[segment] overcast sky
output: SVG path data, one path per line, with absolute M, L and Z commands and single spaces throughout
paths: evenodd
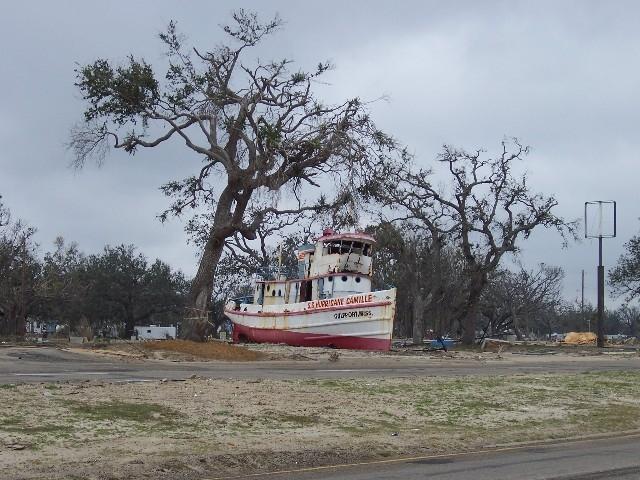
M 631 1 L 439 2 L 324 1 L 320 2 L 116 1 L 43 1 L 5 2 L 0 17 L 0 188 L 5 204 L 17 215 L 38 228 L 37 240 L 46 250 L 58 234 L 78 242 L 85 252 L 97 252 L 106 244 L 133 243 L 150 257 L 159 257 L 192 276 L 196 268 L 195 253 L 177 221 L 163 225 L 155 218 L 168 203 L 157 188 L 168 180 L 191 175 L 199 161 L 177 146 L 143 152 L 133 157 L 113 151 L 102 168 L 90 165 L 80 173 L 67 168 L 72 156 L 65 148 L 70 127 L 82 118 L 83 104 L 74 86 L 74 67 L 101 57 L 119 60 L 132 52 L 152 63 L 162 61 L 162 48 L 156 36 L 173 18 L 192 43 L 205 49 L 224 39 L 219 25 L 228 21 L 230 11 L 240 5 L 258 11 L 266 17 L 279 13 L 287 25 L 260 49 L 261 59 L 288 57 L 309 68 L 325 58 L 336 64 L 322 93 L 328 101 L 354 96 L 372 100 L 386 94 L 390 100 L 372 105 L 376 123 L 408 145 L 421 165 L 430 166 L 444 143 L 468 149 L 484 148 L 494 153 L 505 136 L 515 136 L 532 147 L 526 166 L 533 190 L 555 195 L 560 203 L 557 213 L 568 218 L 581 218 L 585 200 L 610 199 L 618 200 L 618 238 L 605 241 L 605 265 L 612 266 L 622 251 L 622 244 L 640 230 L 640 134 L 640 3 Z M 581 269 L 587 271 L 587 299 L 595 303 L 597 241 L 589 240 L 562 250 L 560 237 L 542 232 L 523 244 L 523 260 L 529 267 L 541 262 L 565 268 L 565 297 L 579 297 Z

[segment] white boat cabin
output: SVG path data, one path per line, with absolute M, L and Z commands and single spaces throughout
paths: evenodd
M 322 236 L 316 240 L 315 246 L 310 244 L 299 247 L 297 251 L 298 263 L 298 278 L 292 279 L 280 278 L 273 280 L 257 281 L 255 289 L 253 303 L 263 305 L 277 305 L 295 303 L 322 299 L 343 297 L 360 293 L 371 292 L 372 256 L 372 249 L 375 242 L 374 238 L 364 233 L 337 233 L 330 229 L 325 229 Z

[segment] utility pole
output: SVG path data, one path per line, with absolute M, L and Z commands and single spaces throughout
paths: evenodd
M 582 324 L 584 325 L 585 320 L 584 309 L 584 299 L 585 277 L 585 273 L 584 269 L 582 269 L 581 276 L 581 312 Z M 588 330 L 590 333 L 590 319 L 589 317 L 588 324 Z
M 585 238 L 598 238 L 598 253 L 597 282 L 597 348 L 604 348 L 604 271 L 602 245 L 602 238 L 612 238 L 616 236 L 616 201 L 592 201 L 590 202 L 585 202 Z M 612 215 L 613 223 L 608 232 L 605 232 L 604 223 L 605 218 L 604 211 L 605 206 L 612 209 Z M 596 213 L 597 222 L 595 227 L 588 224 L 588 207 L 597 208 Z
M 597 328 L 597 345 L 600 349 L 604 347 L 604 268 L 602 258 L 602 236 L 598 237 L 599 249 L 599 262 L 597 272 L 598 285 L 597 290 L 598 315 Z
M 18 325 L 23 323 L 18 321 L 21 316 L 24 320 L 26 309 L 25 297 L 26 271 L 26 239 L 23 235 L 22 241 L 21 262 L 21 283 L 20 316 L 16 316 L 15 325 L 15 336 L 18 337 Z

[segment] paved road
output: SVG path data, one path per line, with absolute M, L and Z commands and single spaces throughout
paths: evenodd
M 488 375 L 535 373 L 572 373 L 596 370 L 619 370 L 640 369 L 640 357 L 625 358 L 604 356 L 596 357 L 569 357 L 562 360 L 553 356 L 537 357 L 525 357 L 521 355 L 505 355 L 505 359 L 486 361 L 423 357 L 385 357 L 341 358 L 338 362 L 318 361 L 207 362 L 186 362 L 126 360 L 89 354 L 69 352 L 50 347 L 0 347 L 0 384 L 29 382 L 103 380 L 124 382 L 166 379 L 184 379 L 193 374 L 210 378 L 346 378 L 351 377 Z
M 281 474 L 259 475 L 248 477 L 228 477 L 278 480 L 431 480 L 497 480 L 502 479 L 525 480 L 596 480 L 606 479 L 635 480 L 640 479 L 640 436 L 613 439 L 531 447 L 510 450 L 468 455 L 457 455 L 442 457 L 427 457 L 404 461 L 371 464 L 347 467 L 317 469 L 313 471 L 301 472 L 290 471 Z

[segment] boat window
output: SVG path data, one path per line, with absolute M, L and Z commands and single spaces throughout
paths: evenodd
M 275 288 L 272 293 L 272 296 L 275 296 L 276 292 L 275 293 Z
M 332 282 L 333 281 L 333 277 L 331 276 L 329 276 L 328 279 L 329 282 Z
M 282 296 L 281 290 L 279 288 L 278 292 L 278 296 Z
M 341 279 L 344 283 L 345 282 L 347 281 L 347 276 L 342 276 Z
M 367 244 L 364 245 L 363 254 L 366 256 L 370 256 L 371 254 L 371 245 Z
M 361 242 L 343 241 L 333 240 L 335 241 L 325 242 L 324 244 L 325 252 L 328 254 L 347 254 L 351 253 L 360 254 L 362 253 L 363 245 Z
M 267 284 L 267 291 L 270 291 L 270 286 L 271 285 Z
M 326 243 L 327 251 L 328 254 L 339 254 L 341 249 L 341 242 L 339 241 L 332 241 Z
M 353 242 L 353 247 L 352 245 L 351 253 L 357 255 L 361 255 L 363 251 L 363 244 L 360 242 Z
M 361 279 L 360 277 L 356 277 L 355 280 L 356 283 L 360 283 Z

